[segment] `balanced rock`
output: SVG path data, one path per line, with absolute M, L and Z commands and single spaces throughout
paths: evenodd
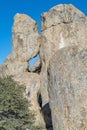
M 21 61 L 29 61 L 29 59 L 33 58 L 39 51 L 39 45 L 37 41 L 38 39 L 39 34 L 38 36 L 37 25 L 37 23 L 32 19 L 26 15 L 24 14 L 17 14 L 14 18 L 14 22 L 12 30 L 12 42 L 13 40 L 12 44 L 13 44 L 12 48 L 12 52 L 14 56 L 15 59 Z
M 76 46 L 72 47 L 67 47 L 60 50 L 52 57 L 48 71 L 49 89 L 50 103 L 52 114 L 53 129 L 56 130 L 86 130 L 87 128 L 87 47 L 86 49 L 84 48 L 82 49 Z

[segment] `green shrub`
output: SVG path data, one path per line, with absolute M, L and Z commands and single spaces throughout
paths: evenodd
M 33 126 L 34 119 L 34 115 L 30 113 L 30 112 L 28 108 L 28 104 L 27 100 L 23 97 L 23 87 L 16 82 L 10 77 L 6 77 L 4 78 L 0 78 L 0 130 L 27 130 L 25 129 L 34 130 L 38 130 L 40 129 Z

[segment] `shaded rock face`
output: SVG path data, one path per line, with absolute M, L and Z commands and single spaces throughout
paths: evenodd
M 14 18 L 14 22 L 12 30 L 12 54 L 8 55 L 6 60 L 3 65 L 0 65 L 0 76 L 12 75 L 13 78 L 20 83 L 24 85 L 25 89 L 25 95 L 31 105 L 30 109 L 35 112 L 36 118 L 36 124 L 43 127 L 43 128 L 47 128 L 48 130 L 52 130 L 52 121 L 53 120 L 54 129 L 56 130 L 55 125 L 55 119 L 59 118 L 59 114 L 56 118 L 54 116 L 52 102 L 57 100 L 57 96 L 54 94 L 53 98 L 54 98 L 55 95 L 56 99 L 51 99 L 52 97 L 54 86 L 49 87 L 49 79 L 51 83 L 51 81 L 48 75 L 52 75 L 53 74 L 53 70 L 49 72 L 47 72 L 49 67 L 50 67 L 50 60 L 55 57 L 53 57 L 55 53 L 59 51 L 60 54 L 61 52 L 61 56 L 62 58 L 65 54 L 64 64 L 66 61 L 66 52 L 70 53 L 71 58 L 73 57 L 75 49 L 69 49 L 71 50 L 65 49 L 64 51 L 62 56 L 62 54 L 61 50 L 66 47 L 67 49 L 71 46 L 77 47 L 78 45 L 80 50 L 85 47 L 86 47 L 87 41 L 87 19 L 84 14 L 71 5 L 59 5 L 50 9 L 49 11 L 42 14 L 42 22 L 41 31 L 42 29 L 41 35 L 38 34 L 37 27 L 37 23 L 32 19 L 28 16 L 24 14 L 17 14 Z M 77 65 L 79 68 L 79 64 L 83 63 L 81 62 L 79 58 L 74 57 L 66 66 L 66 68 L 69 63 L 70 68 L 74 69 L 70 69 L 65 78 L 66 79 L 68 79 L 67 75 L 72 71 L 75 71 L 73 66 L 74 66 L 72 62 L 76 61 L 78 58 Z M 28 62 L 38 55 L 39 55 L 38 59 L 35 64 L 31 67 Z M 61 126 L 58 127 L 63 130 L 63 123 L 67 124 L 66 125 L 65 130 L 68 130 L 68 125 L 66 119 L 65 122 L 61 121 Z M 52 108 L 53 119 L 51 120 L 51 110 Z M 50 110 L 49 101 L 49 96 L 50 94 L 50 100 L 51 108 Z M 80 52 L 81 51 L 77 52 L 78 49 L 76 49 L 76 56 L 78 53 L 78 56 Z M 78 73 L 76 70 L 77 77 L 80 73 L 80 69 Z M 77 115 L 77 120 L 80 121 L 79 117 Z M 76 80 L 74 76 L 73 77 L 73 81 Z M 70 125 L 72 126 L 70 130 L 74 128 L 74 126 Z M 51 65 L 53 66 L 54 64 L 56 68 L 56 63 Z M 70 95 L 72 91 L 72 87 L 70 91 Z M 82 81 L 83 80 L 85 83 L 85 80 L 81 79 L 81 83 Z M 64 106 L 63 102 L 59 102 L 62 104 Z M 75 115 L 78 108 L 76 108 Z M 70 110 L 73 110 L 73 108 L 71 109 L 69 105 Z M 70 103 L 70 101 L 72 99 L 68 99 Z M 62 117 L 60 115 L 61 119 L 62 121 Z M 84 67 L 85 71 L 87 70 Z M 52 78 L 53 84 L 54 82 Z M 49 88 L 49 92 L 48 94 L 48 90 Z M 40 101 L 39 97 L 41 97 Z M 66 108 L 66 112 L 67 110 L 68 108 Z M 79 126 L 78 124 L 78 128 L 80 128 Z M 85 124 L 84 127 L 82 128 L 85 128 Z M 61 78 L 58 79 L 61 80 Z M 72 81 L 72 79 L 69 80 Z M 67 98 L 69 98 L 68 95 Z M 78 103 L 77 100 L 76 103 Z M 75 65 L 76 67 L 76 62 Z M 43 120 L 44 117 L 44 122 Z
M 46 126 L 47 130 L 52 130 L 53 128 L 52 123 L 51 110 L 48 102 L 47 104 L 46 104 L 43 106 L 41 112 L 42 110 L 42 115 L 43 115 Z
M 87 43 L 87 19 L 84 14 L 74 7 L 75 6 L 69 5 L 58 5 L 49 10 L 49 11 L 42 14 L 42 28 L 41 41 L 41 45 L 40 52 L 42 63 L 42 70 L 41 74 L 42 82 L 42 89 L 43 105 L 49 102 L 49 98 L 47 88 L 48 84 L 47 77 L 47 69 L 49 66 L 49 62 L 52 57 L 56 52 L 57 51 L 62 48 L 70 46 L 74 46 L 78 45 L 80 47 L 85 47 Z
M 49 81 L 49 89 L 50 103 L 52 112 L 52 116 L 53 126 L 54 130 L 86 130 L 87 128 L 87 59 L 87 48 L 81 49 L 79 49 L 79 47 L 74 46 L 76 47 L 69 47 L 59 50 L 52 58 L 50 63 L 49 72 L 48 70 L 49 76 L 48 75 Z

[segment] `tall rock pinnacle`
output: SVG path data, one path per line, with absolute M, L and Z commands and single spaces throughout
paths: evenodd
M 17 14 L 14 18 L 14 22 L 12 30 L 13 34 L 12 32 L 12 42 L 13 40 L 12 45 L 13 43 L 12 50 L 14 56 L 15 54 L 15 59 L 19 60 L 20 61 L 26 61 L 26 62 L 28 61 L 36 55 L 39 51 L 39 43 L 37 42 L 38 38 L 39 34 L 38 36 L 37 27 L 37 23 L 29 17 L 27 15 L 21 14 Z

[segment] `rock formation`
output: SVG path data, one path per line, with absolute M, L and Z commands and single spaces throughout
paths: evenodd
M 53 56 L 51 60 L 49 69 L 48 73 L 49 83 L 49 92 L 51 109 L 52 113 L 53 129 L 56 130 L 86 130 L 87 128 L 87 47 L 85 48 L 79 49 L 81 48 L 75 46 L 73 47 L 66 47 L 60 50 Z
M 35 113 L 36 117 L 35 125 L 41 125 L 39 126 L 45 127 L 45 125 L 42 116 L 40 112 L 40 108 L 41 109 L 38 102 L 38 96 L 40 93 L 40 87 L 41 89 L 40 80 L 40 76 L 38 70 L 37 72 L 37 68 L 40 68 L 41 64 L 40 57 L 34 66 L 33 66 L 31 70 L 28 62 L 29 62 L 30 58 L 31 59 L 36 56 L 39 52 L 39 47 L 40 45 L 38 41 L 39 35 L 37 31 L 37 26 L 36 22 L 26 15 L 22 14 L 17 14 L 14 18 L 14 22 L 12 30 L 12 54 L 8 56 L 4 64 L 0 66 L 0 76 L 3 76 L 10 75 L 17 81 L 25 86 L 25 95 L 31 105 L 30 109 Z M 34 70 L 34 74 L 33 72 Z
M 87 127 L 85 124 L 86 118 L 83 113 L 87 113 L 86 102 L 83 100 L 86 100 L 85 96 L 86 92 L 86 74 L 83 75 L 83 71 L 85 74 L 86 68 L 86 52 L 85 48 L 87 43 L 87 19 L 85 15 L 73 6 L 64 4 L 66 5 L 59 5 L 52 8 L 49 11 L 42 14 L 42 20 L 41 35 L 38 34 L 37 27 L 37 23 L 26 15 L 22 14 L 17 14 L 14 18 L 14 22 L 12 30 L 12 54 L 9 55 L 3 65 L 0 65 L 0 76 L 12 75 L 14 79 L 25 86 L 25 95 L 31 105 L 30 109 L 35 112 L 36 118 L 35 123 L 43 128 L 52 129 L 52 123 L 53 121 L 53 126 L 54 130 L 79 130 L 85 130 Z M 32 59 L 39 54 L 39 57 L 35 64 L 31 68 L 28 62 Z M 52 110 L 52 120 L 51 119 L 51 112 Z M 80 82 L 77 78 L 81 78 Z M 81 100 L 82 104 L 78 101 Z M 39 96 L 40 98 L 41 101 L 39 101 Z M 59 94 L 61 90 L 61 95 Z M 50 100 L 50 105 L 48 104 Z M 76 120 L 77 118 L 77 122 L 75 122 Z M 75 120 L 74 122 L 71 120 Z M 83 94 L 83 98 L 82 95 L 80 95 Z M 51 105 L 51 111 L 50 109 Z M 83 104 L 83 109 L 82 107 Z M 81 114 L 82 111 L 82 116 Z M 81 120 L 81 125 L 80 123 Z
M 42 32 L 41 45 L 40 52 L 42 63 L 42 70 L 41 74 L 42 82 L 42 89 L 43 105 L 47 103 L 49 100 L 47 88 L 48 84 L 47 77 L 47 67 L 49 67 L 49 62 L 50 60 L 57 50 L 61 49 L 68 46 L 73 46 L 77 45 L 81 47 L 85 47 L 87 42 L 87 19 L 84 14 L 75 8 L 74 6 L 70 5 L 59 5 L 54 7 L 47 12 L 42 14 Z
M 14 23 L 12 31 L 13 32 L 12 39 L 13 42 L 11 43 L 13 43 L 12 52 L 13 55 L 15 60 L 19 60 L 21 62 L 26 62 L 28 61 L 36 55 L 39 51 L 39 45 L 38 43 L 40 42 L 37 42 L 38 38 L 39 34 L 38 36 L 37 27 L 37 23 L 29 17 L 27 15 L 21 14 L 17 14 L 14 18 Z

